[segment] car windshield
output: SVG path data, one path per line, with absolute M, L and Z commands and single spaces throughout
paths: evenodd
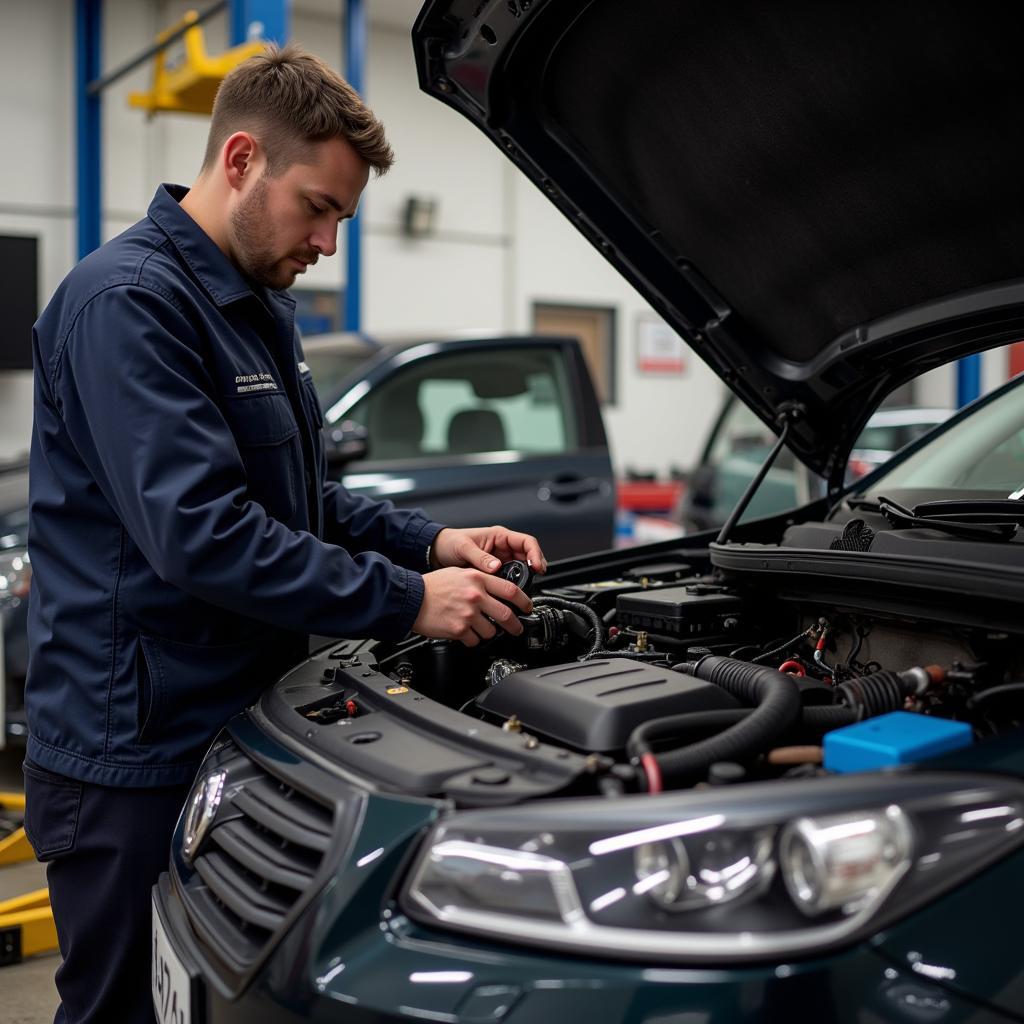
M 864 493 L 870 497 L 902 490 L 969 492 L 971 496 L 1004 498 L 1024 486 L 1024 405 L 1021 393 L 1022 378 L 1017 384 L 936 437 L 873 483 Z

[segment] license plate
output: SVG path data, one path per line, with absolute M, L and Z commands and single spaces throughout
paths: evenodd
M 191 1000 L 192 994 L 192 982 L 188 972 L 170 942 L 154 897 L 152 909 L 152 952 L 151 985 L 153 1002 L 157 1023 L 162 1024 L 192 1024 L 193 1020 Z

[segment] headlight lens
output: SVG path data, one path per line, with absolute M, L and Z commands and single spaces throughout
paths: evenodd
M 576 800 L 454 815 L 434 830 L 416 861 L 399 898 L 410 917 L 516 942 L 622 957 L 657 957 L 691 962 L 748 959 L 820 951 L 870 933 L 954 885 L 1024 842 L 1024 786 L 1014 779 L 905 773 L 739 786 L 707 793 L 614 800 Z
M 798 819 L 786 826 L 781 837 L 779 855 L 786 887 L 798 908 L 810 917 L 845 906 L 855 907 L 886 886 L 887 881 L 909 859 L 912 843 L 911 829 L 902 810 L 891 805 L 885 812 Z
M 0 551 L 0 608 L 14 604 L 27 597 L 30 589 L 32 570 L 27 550 L 23 549 Z

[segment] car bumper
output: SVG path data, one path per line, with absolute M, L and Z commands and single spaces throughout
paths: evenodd
M 955 1021 L 982 1024 L 1014 1020 L 932 979 L 897 965 L 869 942 L 817 960 L 722 969 L 671 967 L 573 957 L 444 932 L 411 921 L 393 904 L 394 886 L 419 838 L 438 812 L 438 805 L 361 791 L 358 812 L 347 819 L 344 848 L 336 848 L 322 878 L 246 975 L 225 973 L 218 951 L 193 927 L 183 895 L 190 873 L 175 852 L 170 873 L 163 875 L 154 891 L 154 904 L 171 948 L 194 980 L 192 1024 L 250 1024 L 321 1021 L 385 1024 L 430 1021 L 458 1024 L 562 1024 L 575 1020 L 606 1024 L 711 1024 L 742 1021 L 893 1022 L 924 1024 Z M 275 759 L 282 772 L 297 769 L 297 757 L 240 718 L 232 729 L 235 739 L 270 765 Z M 180 822 L 174 850 L 180 850 Z
M 452 1024 L 558 1024 L 585 1020 L 610 1024 L 712 1024 L 716 1022 L 806 1020 L 810 1012 L 816 1022 L 878 1022 L 995 1024 L 1016 1019 L 982 1007 L 908 972 L 895 969 L 865 947 L 822 962 L 741 971 L 646 968 L 547 956 L 540 958 L 518 950 L 471 944 L 428 933 L 401 919 L 396 925 L 351 936 L 313 959 L 304 943 L 283 942 L 248 988 L 236 998 L 226 998 L 208 978 L 199 977 L 195 1022 L 206 1024 L 247 1024 L 343 1021 L 355 1024 L 410 1024 L 415 1021 L 440 1021 Z M 203 958 L 168 876 L 162 876 L 155 896 L 176 953 L 189 965 L 199 964 Z

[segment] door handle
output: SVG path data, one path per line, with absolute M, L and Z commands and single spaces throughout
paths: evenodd
M 540 485 L 537 494 L 541 501 L 553 500 L 560 502 L 572 502 L 591 495 L 604 493 L 608 488 L 603 481 L 593 478 L 557 481 L 546 481 Z

